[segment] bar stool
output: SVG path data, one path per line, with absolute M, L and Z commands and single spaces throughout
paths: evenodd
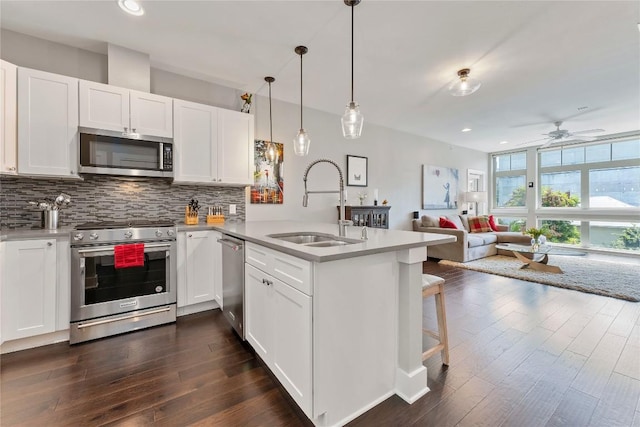
M 429 358 L 439 351 L 441 352 L 442 364 L 449 366 L 449 351 L 446 318 L 444 292 L 444 286 L 445 280 L 438 276 L 427 274 L 422 274 L 422 298 L 435 296 L 435 300 L 438 328 L 437 332 L 426 329 L 422 329 L 424 333 L 438 340 L 438 344 L 424 351 L 421 357 L 423 361 Z

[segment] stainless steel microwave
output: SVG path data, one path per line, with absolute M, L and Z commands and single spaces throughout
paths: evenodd
M 173 145 L 170 139 L 165 138 L 142 136 L 134 134 L 125 134 L 118 132 L 80 129 L 79 172 L 84 173 L 134 176 L 173 177 Z

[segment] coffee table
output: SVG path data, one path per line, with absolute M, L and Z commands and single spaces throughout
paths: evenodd
M 522 269 L 529 268 L 533 270 L 555 273 L 564 273 L 559 267 L 547 264 L 550 255 L 573 256 L 585 256 L 585 252 L 569 249 L 555 247 L 550 245 L 540 245 L 537 251 L 533 252 L 531 246 L 505 243 L 496 245 L 496 249 L 506 250 L 510 250 L 516 258 L 524 263 L 520 268 Z

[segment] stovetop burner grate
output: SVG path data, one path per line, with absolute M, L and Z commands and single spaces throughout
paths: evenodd
M 91 230 L 106 229 L 129 228 L 147 228 L 170 227 L 175 226 L 175 222 L 167 219 L 155 219 L 153 220 L 128 220 L 106 221 L 89 222 L 77 225 L 76 224 L 75 230 Z

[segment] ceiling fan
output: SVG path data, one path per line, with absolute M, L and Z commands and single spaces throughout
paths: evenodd
M 559 129 L 563 122 L 561 121 L 557 121 L 553 123 L 556 126 L 556 130 L 546 133 L 544 138 L 526 142 L 518 145 L 524 145 L 541 141 L 547 141 L 539 148 L 544 148 L 556 143 L 570 141 L 580 142 L 581 141 L 591 141 L 597 138 L 594 136 L 589 136 L 589 134 L 596 133 L 600 133 L 606 131 L 603 129 L 594 129 L 571 132 L 565 129 Z

